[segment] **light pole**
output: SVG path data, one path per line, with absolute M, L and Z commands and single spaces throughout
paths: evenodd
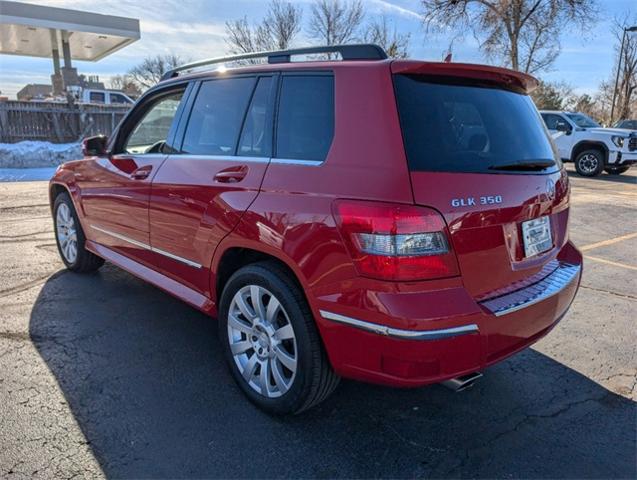
M 621 63 L 623 58 L 623 50 L 626 36 L 627 32 L 633 32 L 637 31 L 637 25 L 631 27 L 623 28 L 623 33 L 619 59 L 617 70 L 616 79 L 613 94 L 610 119 L 611 127 L 614 119 L 615 102 L 617 94 L 618 82 L 621 67 Z

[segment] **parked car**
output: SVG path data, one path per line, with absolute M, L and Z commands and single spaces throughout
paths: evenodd
M 617 122 L 614 126 L 614 128 L 627 129 L 632 130 L 636 130 L 637 132 L 637 120 L 633 119 L 634 120 L 627 119 L 625 120 L 621 120 Z
M 214 68 L 229 59 L 196 63 L 175 69 L 139 100 L 108 141 L 102 136 L 85 140 L 85 158 L 61 165 L 50 182 L 50 198 L 59 253 L 68 269 L 75 272 L 93 272 L 107 260 L 218 319 L 221 344 L 231 372 L 246 396 L 262 409 L 276 414 L 300 413 L 328 397 L 342 377 L 400 387 L 412 387 L 445 381 L 456 389 L 471 384 L 483 369 L 525 348 L 547 334 L 566 313 L 578 289 L 583 258 L 568 237 L 569 179 L 528 94 L 537 80 L 519 72 L 487 66 L 387 59 L 384 51 L 375 45 L 350 45 L 237 56 L 234 61 L 266 56 L 268 63 L 229 69 Z M 289 61 L 292 55 L 340 52 L 342 61 Z M 193 67 L 211 69 L 183 74 Z
M 558 111 L 541 111 L 541 115 L 554 140 L 562 160 L 574 162 L 577 171 L 581 176 L 592 177 L 599 175 L 604 171 L 610 174 L 622 174 L 637 162 L 637 134 L 623 129 L 615 128 L 604 128 L 592 119 L 584 114 L 576 112 Z
M 129 97 L 121 91 L 92 89 L 83 89 L 79 95 L 79 101 L 82 103 L 103 104 L 110 105 L 130 105 L 134 104 L 134 100 Z

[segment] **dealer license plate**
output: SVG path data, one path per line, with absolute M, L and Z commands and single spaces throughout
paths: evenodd
M 548 216 L 538 218 L 523 222 L 522 225 L 522 232 L 525 254 L 526 257 L 530 257 L 549 250 L 552 246 L 552 238 L 550 220 Z

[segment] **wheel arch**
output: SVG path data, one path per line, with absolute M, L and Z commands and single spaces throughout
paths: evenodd
M 303 293 L 309 305 L 310 301 L 306 293 L 306 283 L 301 273 L 290 259 L 281 252 L 266 248 L 261 244 L 249 242 L 224 242 L 217 250 L 214 255 L 210 271 L 211 275 L 210 286 L 212 300 L 217 305 L 223 289 L 234 272 L 245 266 L 262 261 L 274 261 L 289 274 L 291 279 L 295 282 Z
M 49 201 L 52 215 L 56 198 L 61 194 L 64 193 L 68 194 L 80 222 L 80 224 L 86 235 L 86 229 L 84 223 L 84 216 L 79 201 L 77 188 L 72 184 L 59 180 L 54 177 L 49 184 Z
M 583 140 L 574 145 L 572 151 L 570 160 L 574 163 L 578 155 L 584 151 L 591 149 L 600 150 L 604 156 L 603 160 L 605 165 L 608 162 L 609 150 L 606 144 L 600 141 L 588 140 Z
M 49 203 L 52 212 L 53 210 L 54 204 L 57 197 L 61 194 L 66 193 L 72 198 L 71 192 L 65 184 L 59 183 L 55 183 L 51 182 L 49 186 Z

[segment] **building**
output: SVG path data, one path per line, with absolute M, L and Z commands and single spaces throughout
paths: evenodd
M 45 84 L 26 84 L 17 94 L 17 100 L 27 101 L 37 99 L 41 99 L 52 96 L 52 86 Z

